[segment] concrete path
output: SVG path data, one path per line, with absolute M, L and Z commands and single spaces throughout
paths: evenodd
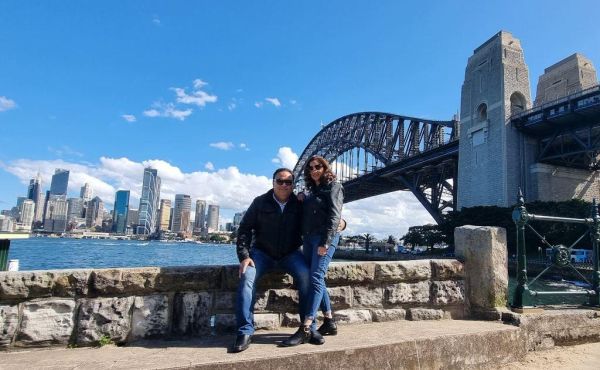
M 573 346 L 553 347 L 552 349 L 544 351 L 537 351 L 528 353 L 525 358 L 521 361 L 504 365 L 495 369 L 504 370 L 596 370 L 600 369 L 600 343 L 589 343 Z
M 321 346 L 306 344 L 290 348 L 280 348 L 276 344 L 292 333 L 295 329 L 284 329 L 274 332 L 259 332 L 253 338 L 254 342 L 247 351 L 237 354 L 228 353 L 227 348 L 231 343 L 234 336 L 216 336 L 207 340 L 149 341 L 125 347 L 106 346 L 101 348 L 77 348 L 73 349 L 57 348 L 0 352 L 0 369 L 178 369 L 182 368 L 241 369 L 342 369 L 455 368 L 476 367 L 485 363 L 498 365 L 516 361 L 525 356 L 519 331 L 516 327 L 494 322 L 444 320 L 440 321 L 408 321 L 341 326 L 339 336 L 326 337 L 327 343 Z

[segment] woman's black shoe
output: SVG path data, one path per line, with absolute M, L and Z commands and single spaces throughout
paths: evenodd
M 237 335 L 234 344 L 232 348 L 232 352 L 235 353 L 241 352 L 247 349 L 249 346 L 251 342 L 251 335 L 247 335 L 239 334 L 241 335 Z
M 291 336 L 287 339 L 281 342 L 281 345 L 287 347 L 292 346 L 296 346 L 300 344 L 308 343 L 311 339 L 312 335 L 309 327 L 301 325 L 299 329 Z
M 337 325 L 334 318 L 324 318 L 324 323 L 318 328 L 318 332 L 323 335 L 337 335 Z

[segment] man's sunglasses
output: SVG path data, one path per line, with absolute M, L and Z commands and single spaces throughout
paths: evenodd
M 310 171 L 320 170 L 324 167 L 320 164 L 316 164 L 318 165 L 312 166 L 309 165 L 308 167 Z
M 279 179 L 275 179 L 275 182 L 279 185 L 286 185 L 291 186 L 293 182 L 291 181 L 293 180 L 285 180 L 281 179 L 277 178 Z

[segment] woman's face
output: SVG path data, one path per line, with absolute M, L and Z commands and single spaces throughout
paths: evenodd
M 323 165 L 318 161 L 316 160 L 312 160 L 314 161 L 309 162 L 309 167 L 311 179 L 318 185 L 320 182 L 321 176 L 323 175 L 324 171 Z

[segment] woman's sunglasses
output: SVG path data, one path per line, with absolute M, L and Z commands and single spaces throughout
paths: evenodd
M 317 171 L 322 169 L 324 167 L 320 164 L 318 164 L 314 166 L 308 166 L 309 171 Z

